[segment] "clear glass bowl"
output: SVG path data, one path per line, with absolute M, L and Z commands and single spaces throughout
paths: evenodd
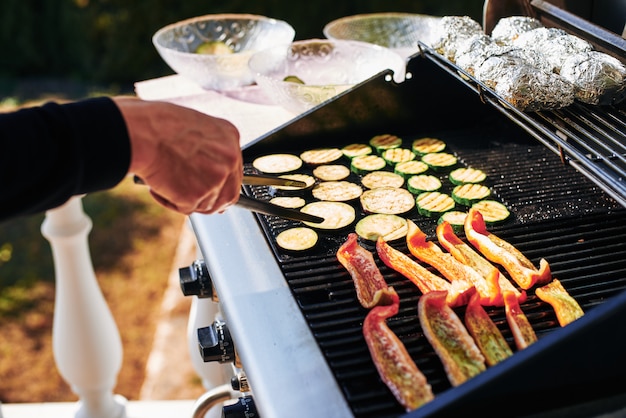
M 440 17 L 418 14 L 389 12 L 383 13 L 361 14 L 340 18 L 325 25 L 323 29 L 324 36 L 330 39 L 354 40 L 371 43 L 392 49 L 406 58 L 418 52 L 418 40 L 429 45 L 435 35 L 435 30 L 438 25 Z
M 295 36 L 295 29 L 286 22 L 263 16 L 246 14 L 213 14 L 193 18 L 174 23 L 161 28 L 153 35 L 152 42 L 163 60 L 177 73 L 190 79 L 206 89 L 221 91 L 236 89 L 254 82 L 254 77 L 248 66 L 248 61 L 253 53 L 272 46 L 292 42 Z M 204 54 L 195 52 L 200 45 L 216 41 L 229 47 L 231 53 L 222 53 Z
M 405 61 L 401 56 L 389 49 L 368 43 L 355 41 L 318 39 L 308 39 L 270 48 L 256 53 L 249 60 L 249 65 L 255 76 L 256 83 L 260 86 L 270 100 L 295 113 L 302 113 L 320 104 L 387 69 L 392 69 L 394 82 L 403 82 L 405 73 Z M 302 83 L 284 80 L 288 77 L 297 77 Z

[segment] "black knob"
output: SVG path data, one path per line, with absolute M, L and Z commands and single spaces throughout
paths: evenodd
M 250 396 L 246 396 L 244 397 L 240 397 L 236 403 L 223 406 L 222 414 L 222 418 L 261 418 L 257 411 L 253 398 Z
M 201 356 L 204 362 L 212 362 L 216 361 L 220 363 L 227 363 L 235 361 L 235 351 L 233 342 L 229 331 L 225 323 L 216 320 L 212 325 L 197 329 L 199 349 Z
M 179 279 L 182 292 L 185 296 L 197 296 L 200 298 L 209 298 L 213 297 L 213 288 L 211 279 L 206 265 L 203 260 L 195 260 L 190 266 L 179 269 Z

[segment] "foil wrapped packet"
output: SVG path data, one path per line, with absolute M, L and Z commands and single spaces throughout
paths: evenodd
M 520 34 L 539 28 L 543 28 L 543 24 L 538 20 L 534 18 L 525 16 L 512 16 L 510 17 L 501 18 L 493 29 L 491 35 L 492 39 L 499 44 L 509 44 L 519 37 Z
M 597 51 L 588 51 L 575 54 L 567 58 L 562 65 L 560 73 L 561 77 L 573 84 L 575 88 L 576 99 L 582 102 L 595 105 L 606 105 L 620 103 L 626 96 L 626 67 L 617 59 L 607 54 Z
M 439 53 L 451 61 L 455 62 L 456 51 L 464 41 L 475 35 L 480 35 L 484 33 L 480 24 L 468 16 L 445 16 L 441 18 L 432 43 L 432 47 Z

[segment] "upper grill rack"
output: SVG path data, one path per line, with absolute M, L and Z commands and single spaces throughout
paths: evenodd
M 626 207 L 626 112 L 622 106 L 594 106 L 577 103 L 565 108 L 551 111 L 523 112 L 511 106 L 491 89 L 476 79 L 465 71 L 436 52 L 429 46 L 420 42 L 419 47 L 422 56 L 427 58 L 478 94 L 483 102 L 491 105 L 560 157 L 563 162 L 567 162 L 600 187 L 622 205 Z

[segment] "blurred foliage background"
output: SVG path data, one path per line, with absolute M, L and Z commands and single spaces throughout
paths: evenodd
M 298 2 L 287 0 L 231 0 L 227 1 L 169 0 L 1 0 L 0 5 L 0 95 L 5 96 L 31 96 L 37 91 L 28 91 L 23 82 L 24 78 L 36 78 L 40 81 L 31 90 L 51 88 L 40 80 L 64 79 L 72 97 L 85 94 L 79 87 L 84 83 L 104 85 L 108 90 L 132 91 L 132 82 L 173 74 L 160 58 L 151 43 L 152 34 L 161 27 L 179 20 L 205 14 L 220 13 L 248 13 L 264 15 L 287 21 L 295 28 L 297 40 L 323 36 L 322 29 L 325 24 L 337 18 L 354 14 L 393 11 L 438 15 L 467 14 L 481 22 L 483 0 L 361 0 L 357 1 L 325 0 Z M 74 92 L 69 82 L 75 82 Z

